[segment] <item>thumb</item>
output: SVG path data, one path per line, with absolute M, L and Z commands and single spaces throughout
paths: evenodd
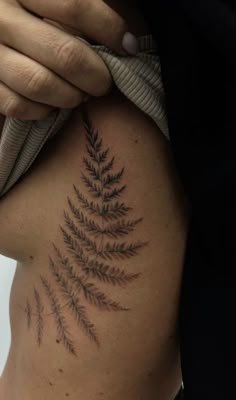
M 104 45 L 116 51 L 121 54 L 128 54 L 135 55 L 138 50 L 138 43 L 136 37 L 130 32 L 124 19 L 102 0 L 73 0 L 69 1 L 55 0 L 37 0 L 19 0 L 22 5 L 27 9 L 42 17 L 50 19 L 64 24 L 79 31 L 87 38 L 96 43 Z
M 85 18 L 78 21 L 79 28 L 86 36 L 99 44 L 103 44 L 109 48 L 114 50 L 121 54 L 126 54 L 135 55 L 138 50 L 138 42 L 135 36 L 130 32 L 126 22 L 121 16 L 103 1 L 99 0 L 85 0 L 87 4 L 86 6 L 89 18 Z M 82 4 L 83 0 L 80 1 Z

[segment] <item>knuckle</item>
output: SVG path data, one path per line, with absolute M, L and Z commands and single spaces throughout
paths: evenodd
M 4 106 L 4 110 L 3 111 L 4 115 L 8 116 L 9 117 L 21 118 L 25 116 L 26 110 L 25 105 L 23 101 L 15 96 L 12 96 L 8 98 Z
M 39 70 L 35 72 L 27 82 L 26 87 L 26 93 L 27 91 L 28 95 L 35 96 L 45 91 L 45 90 L 49 85 L 50 84 L 49 79 L 47 72 L 40 70 Z
M 78 67 L 83 65 L 85 59 L 83 46 L 78 47 L 72 40 L 65 42 L 57 51 L 57 59 L 58 63 L 62 66 L 63 70 L 63 72 L 67 74 L 75 71 L 75 68 L 79 68 Z

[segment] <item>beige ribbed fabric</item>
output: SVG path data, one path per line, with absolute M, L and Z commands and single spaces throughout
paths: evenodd
M 162 83 L 159 58 L 158 58 L 156 46 L 151 35 L 139 37 L 139 52 L 135 57 L 131 56 L 123 57 L 116 54 L 104 46 L 91 46 L 103 59 L 110 71 L 116 85 L 123 94 L 145 113 L 151 117 L 159 127 L 164 135 L 168 136 L 168 131 L 164 104 L 165 98 Z M 0 144 L 0 197 L 9 191 L 21 176 L 28 170 L 46 142 L 57 133 L 71 114 L 72 109 L 55 109 L 44 121 L 31 121 L 12 118 L 6 118 L 1 135 Z

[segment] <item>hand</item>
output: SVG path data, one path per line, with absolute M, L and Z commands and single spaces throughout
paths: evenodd
M 94 96 L 102 96 L 110 90 L 112 83 L 110 74 L 101 58 L 87 45 L 72 34 L 73 29 L 96 43 L 103 44 L 122 54 L 136 52 L 137 46 L 136 39 L 127 30 L 126 22 L 101 0 L 11 0 L 0 0 L 0 111 L 3 115 L 26 119 L 44 119 L 53 107 L 72 108 L 78 106 L 85 98 L 86 94 Z M 46 19 L 58 22 L 60 26 L 71 28 L 70 33 L 48 22 Z

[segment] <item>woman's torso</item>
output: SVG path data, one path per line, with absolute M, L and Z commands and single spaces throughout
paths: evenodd
M 6 367 L 0 382 L 0 398 L 14 400 L 68 398 L 127 400 L 156 398 L 171 399 L 178 387 L 180 380 L 177 322 L 177 312 L 186 230 L 184 199 L 175 175 L 167 143 L 153 123 L 120 95 L 111 95 L 104 99 L 93 101 L 87 105 L 88 112 L 94 125 L 103 141 L 101 151 L 109 150 L 110 160 L 114 159 L 109 173 L 123 171 L 120 183 L 125 189 L 117 199 L 129 211 L 115 215 L 114 222 L 136 222 L 124 237 L 118 238 L 118 243 L 125 242 L 125 247 L 138 243 L 137 250 L 130 250 L 129 256 L 101 259 L 100 255 L 91 259 L 103 263 L 102 278 L 91 272 L 88 279 L 90 289 L 76 291 L 75 276 L 85 271 L 87 264 L 75 259 L 70 240 L 65 232 L 76 238 L 73 222 L 81 230 L 81 214 L 79 224 L 72 212 L 73 205 L 89 219 L 93 227 L 102 222 L 86 210 L 85 202 L 97 204 L 84 179 L 88 173 L 88 166 L 84 158 L 91 162 L 85 127 L 80 111 L 76 110 L 58 137 L 46 146 L 35 165 L 18 185 L 2 200 L 0 216 L 8 235 L 5 240 L 5 254 L 19 260 L 11 294 L 10 311 L 12 343 Z M 95 234 L 96 249 L 101 249 L 105 242 L 113 243 L 117 240 L 111 235 L 99 241 Z M 90 257 L 89 244 L 84 244 L 81 249 Z M 82 229 L 82 233 L 89 237 L 87 229 Z M 58 262 L 64 257 L 64 266 Z M 9 240 L 11 234 L 15 241 Z

